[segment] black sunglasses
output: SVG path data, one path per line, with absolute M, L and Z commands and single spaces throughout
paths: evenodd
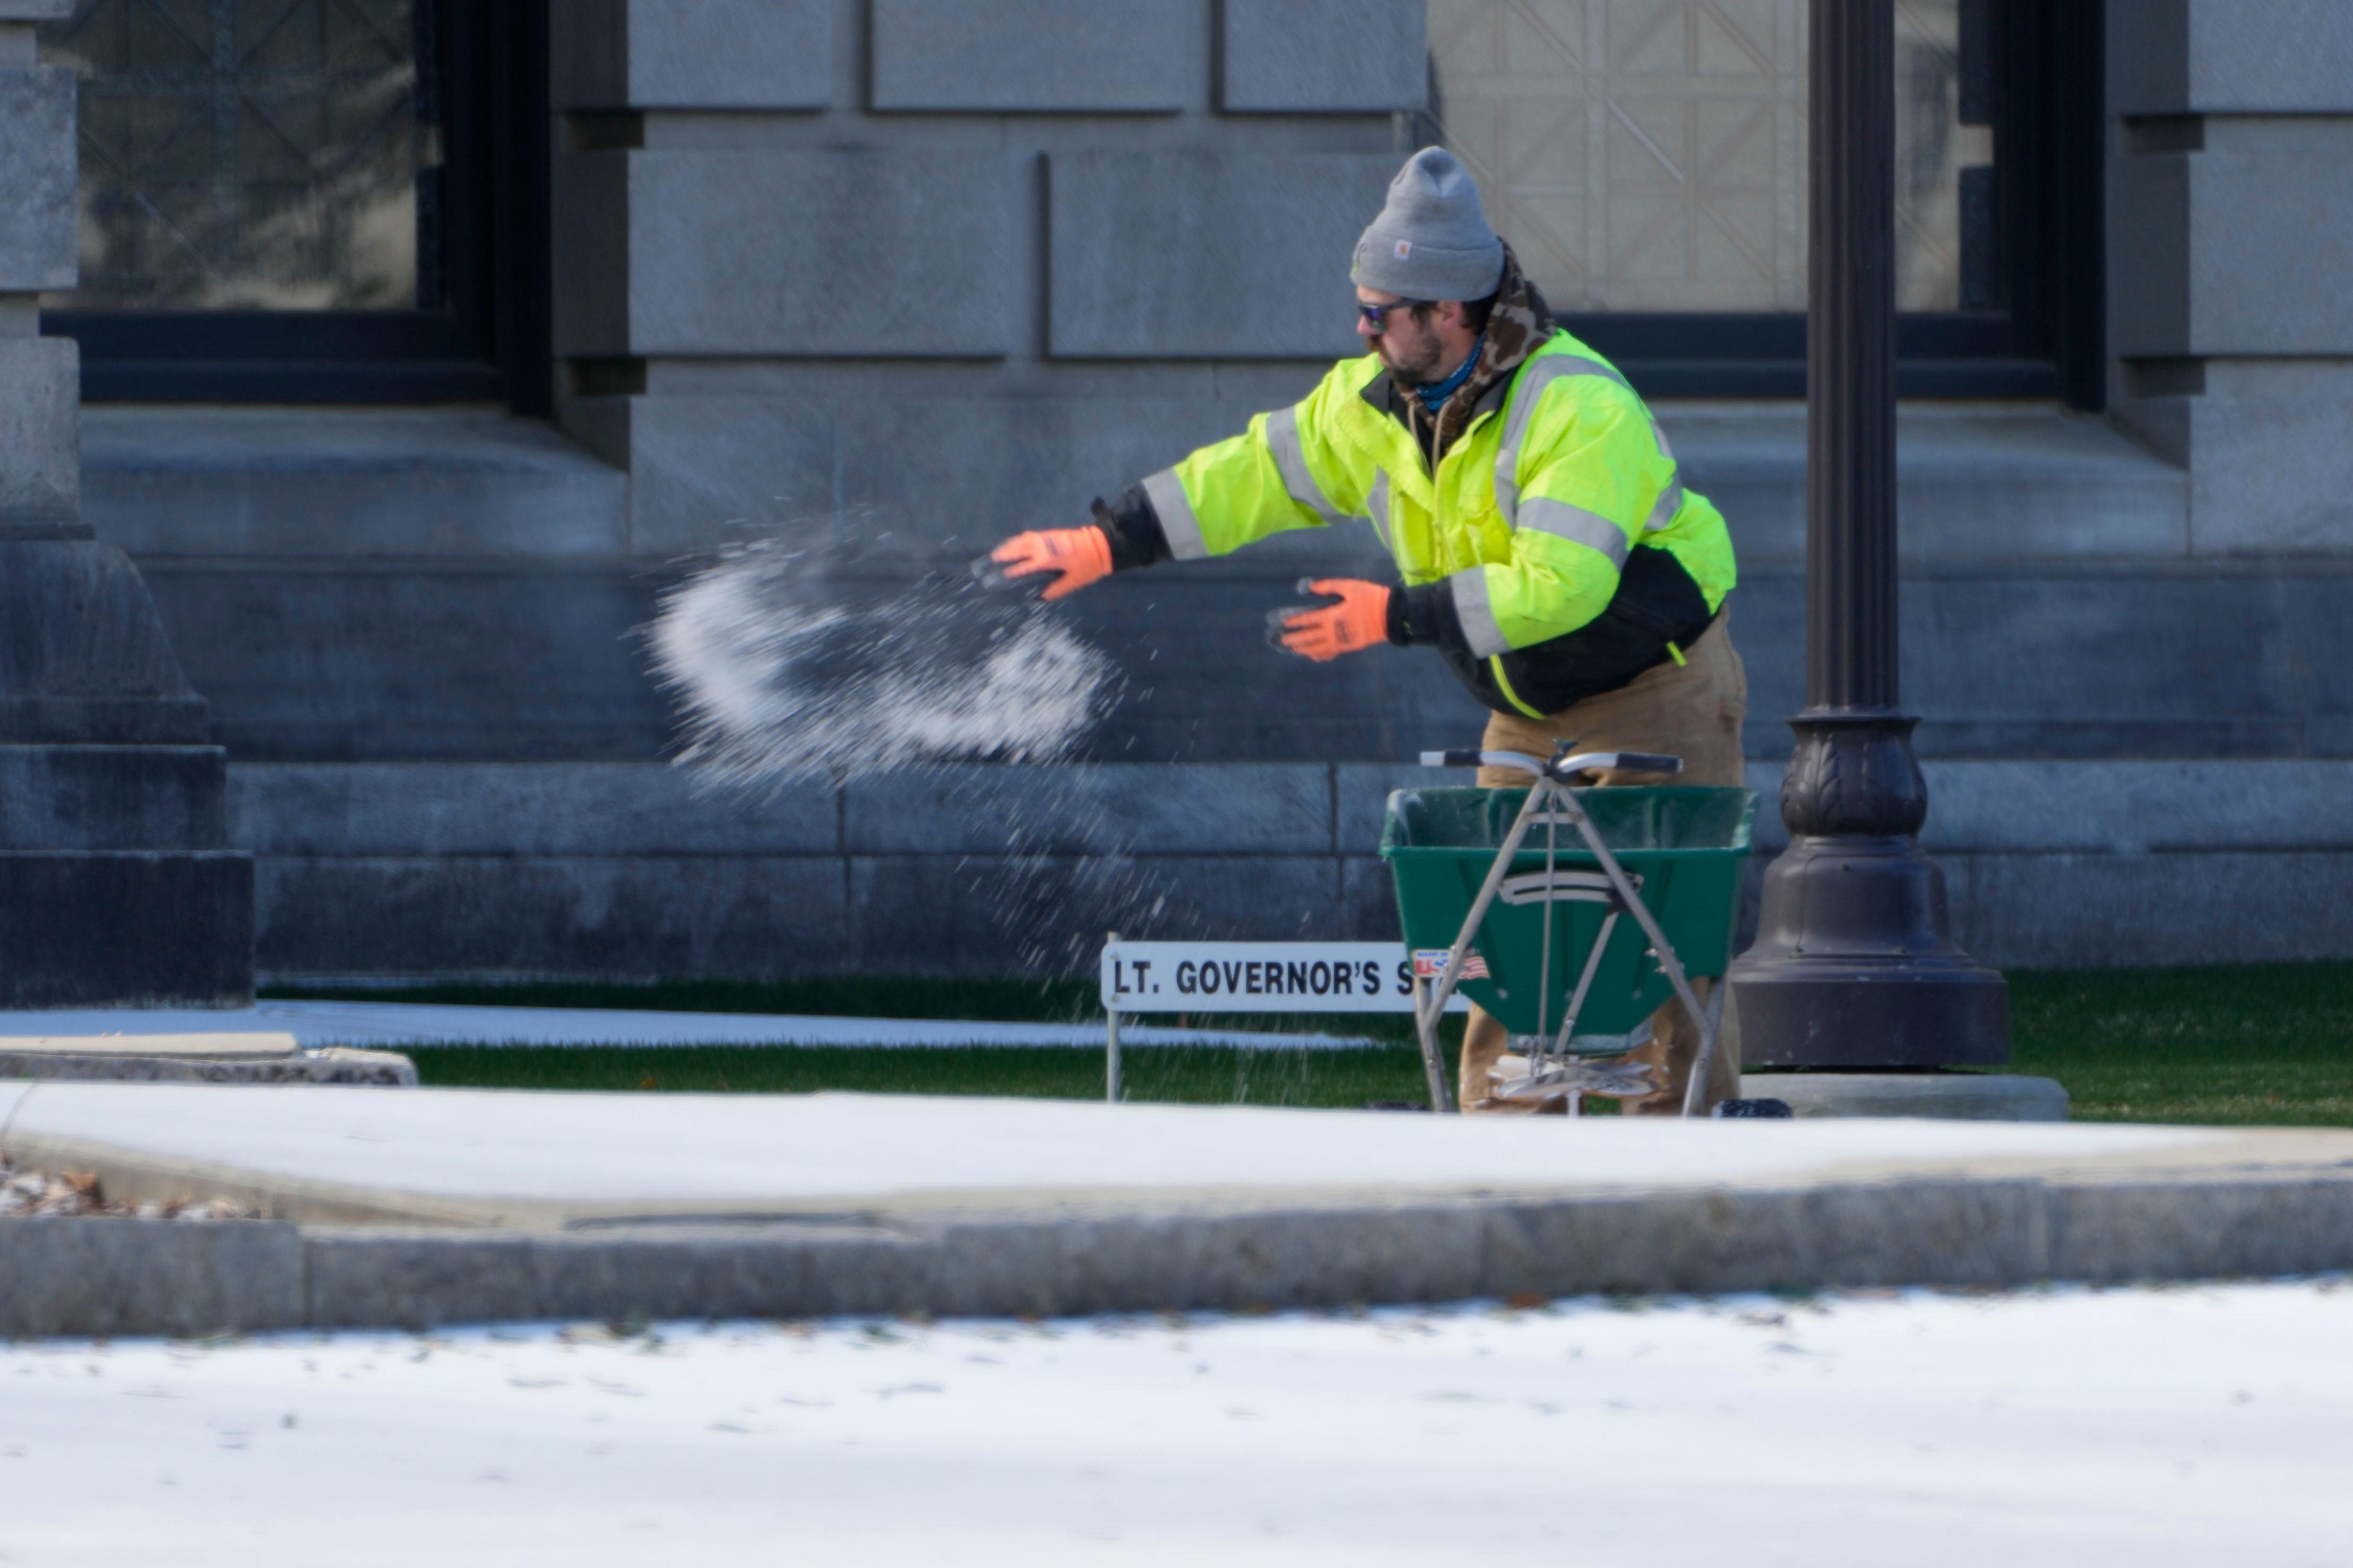
M 1388 304 L 1368 304 L 1358 302 L 1357 308 L 1361 321 L 1376 333 L 1385 332 L 1388 314 L 1398 309 L 1422 307 L 1434 302 L 1411 300 L 1400 300 Z

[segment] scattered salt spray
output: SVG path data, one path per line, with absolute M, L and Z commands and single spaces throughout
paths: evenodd
M 647 635 L 656 675 L 682 710 L 685 744 L 678 759 L 722 784 L 755 787 L 815 777 L 840 778 L 962 759 L 1032 763 L 1060 760 L 1117 701 L 1119 680 L 1113 663 L 1045 605 L 934 575 L 881 586 L 831 570 L 813 553 L 774 540 L 729 548 L 663 595 Z

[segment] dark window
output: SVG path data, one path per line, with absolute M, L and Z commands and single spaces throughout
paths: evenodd
M 79 339 L 88 399 L 413 401 L 496 398 L 536 413 L 546 405 L 544 0 L 79 0 L 72 16 L 40 26 L 42 60 L 74 70 L 79 81 L 80 280 L 75 291 L 44 300 L 49 330 Z

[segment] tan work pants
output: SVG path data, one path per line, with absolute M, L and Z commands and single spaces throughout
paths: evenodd
M 1678 776 L 1605 769 L 1581 782 L 1607 786 L 1681 784 L 1739 787 L 1745 783 L 1741 731 L 1747 700 L 1745 668 L 1728 637 L 1728 610 L 1686 652 L 1684 665 L 1669 661 L 1647 670 L 1623 688 L 1594 696 L 1541 721 L 1493 713 L 1485 731 L 1482 747 L 1550 758 L 1558 741 L 1568 741 L 1576 752 L 1633 751 L 1680 756 L 1685 766 Z M 1622 1103 L 1629 1115 L 1678 1115 L 1700 1041 L 1699 1030 L 1677 1000 L 1669 1000 L 1652 1017 L 1652 1038 L 1626 1059 L 1650 1065 L 1660 1090 Z M 1461 1054 L 1458 1099 L 1464 1112 L 1528 1112 L 1540 1107 L 1493 1100 L 1493 1072 L 1509 1039 L 1501 1023 L 1474 1005 L 1470 1014 Z M 1726 1008 L 1706 1090 L 1707 1105 L 1739 1095 L 1739 1039 L 1736 1016 Z M 1476 781 L 1482 788 L 1525 787 L 1526 776 L 1507 768 L 1482 768 Z M 1698 981 L 1694 987 L 1704 1005 L 1715 982 Z M 1564 1110 L 1566 1101 L 1556 1100 L 1540 1109 Z

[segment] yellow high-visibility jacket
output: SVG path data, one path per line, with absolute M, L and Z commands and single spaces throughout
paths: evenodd
M 1543 717 L 1590 694 L 1621 686 L 1704 632 L 1736 584 L 1735 557 L 1722 514 L 1681 482 L 1666 437 L 1624 377 L 1589 347 L 1559 330 L 1494 390 L 1431 470 L 1422 445 L 1390 407 L 1399 393 L 1376 354 L 1339 363 L 1303 403 L 1253 418 L 1245 433 L 1202 448 L 1142 483 L 1169 554 L 1178 560 L 1219 555 L 1281 531 L 1368 518 L 1394 558 L 1406 587 L 1390 607 L 1391 640 L 1438 646 L 1481 699 L 1497 710 Z

